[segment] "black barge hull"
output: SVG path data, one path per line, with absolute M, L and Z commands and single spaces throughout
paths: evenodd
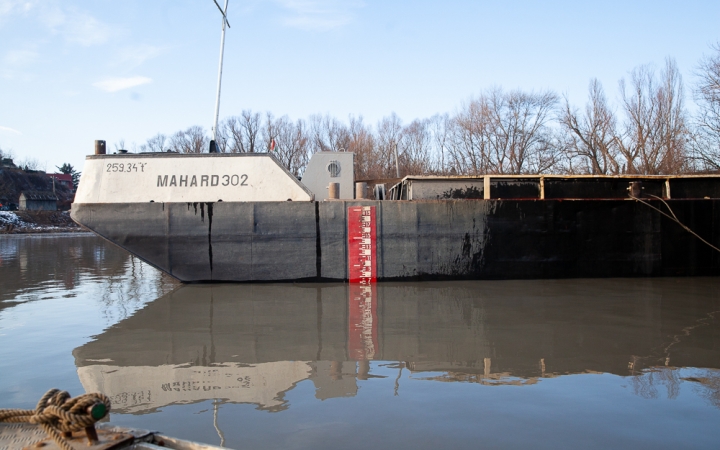
M 374 206 L 376 220 L 376 267 L 378 280 L 488 279 L 512 279 L 590 277 L 720 276 L 720 253 L 648 205 L 632 199 L 520 199 L 462 200 L 166 203 L 73 204 L 72 217 L 77 222 L 183 282 L 308 281 L 348 280 L 348 209 L 354 206 Z M 643 201 L 669 213 L 668 206 L 681 222 L 711 244 L 720 247 L 720 199 L 679 199 L 662 201 L 649 199 Z

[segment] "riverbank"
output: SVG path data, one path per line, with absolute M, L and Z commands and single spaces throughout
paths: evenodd
M 87 229 L 77 224 L 70 218 L 69 211 L 0 211 L 0 234 L 14 234 L 47 233 L 87 232 Z

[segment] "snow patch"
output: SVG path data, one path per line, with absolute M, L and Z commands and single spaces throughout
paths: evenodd
M 11 226 L 15 229 L 20 230 L 50 231 L 63 230 L 67 228 L 63 227 L 50 225 L 41 225 L 34 223 L 25 222 L 14 212 L 0 211 L 0 231 L 4 228 Z
M 20 219 L 14 212 L 6 211 L 0 211 L 0 226 L 12 225 L 16 227 L 20 227 L 25 228 L 30 227 L 30 228 L 34 227 L 33 225 L 25 222 Z

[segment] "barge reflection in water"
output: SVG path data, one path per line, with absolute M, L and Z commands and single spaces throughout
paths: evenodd
M 719 437 L 706 420 L 720 419 L 720 299 L 716 291 L 717 280 L 712 278 L 626 280 L 559 280 L 496 282 L 383 283 L 364 288 L 351 285 L 186 285 L 160 298 L 74 351 L 79 377 L 87 391 L 101 391 L 113 397 L 114 412 L 140 414 L 211 400 L 217 414 L 218 404 L 249 403 L 270 412 L 308 409 L 308 390 L 301 388 L 303 380 L 312 382 L 314 399 L 360 397 L 346 407 L 406 426 L 406 420 L 392 415 L 409 413 L 391 398 L 411 394 L 411 403 L 425 410 L 417 425 L 419 435 L 442 436 L 463 423 L 436 425 L 432 408 L 452 417 L 448 406 L 484 415 L 489 407 L 514 420 L 545 421 L 550 430 L 563 434 L 571 427 L 590 428 L 589 434 L 617 434 L 602 441 L 619 444 L 627 430 L 608 417 L 637 404 L 622 395 L 614 405 L 602 396 L 616 397 L 618 388 L 638 399 L 676 400 L 682 410 L 692 397 L 709 416 L 689 427 Z M 514 392 L 496 391 L 514 406 L 476 403 L 488 400 L 475 385 L 516 387 Z M 466 387 L 454 405 L 439 401 L 448 382 Z M 365 417 L 349 424 L 335 416 L 342 424 L 339 429 L 359 431 L 378 420 Z M 524 387 L 546 383 L 544 394 L 557 397 L 548 404 L 536 403 L 536 393 Z M 470 427 L 449 440 L 471 445 L 468 439 L 479 431 Z M 506 448 L 531 437 L 529 429 L 504 441 Z M 580 404 L 585 411 L 574 419 L 567 416 Z M 590 426 L 586 415 L 600 415 L 600 422 Z M 637 429 L 637 437 L 624 443 L 649 441 Z M 663 420 L 677 421 L 669 407 Z M 272 447 L 267 440 L 251 432 L 251 437 Z M 646 413 L 647 403 L 631 414 Z M 312 427 L 329 426 L 324 418 Z M 236 411 L 228 423 L 237 424 Z M 288 434 L 279 441 L 292 442 Z

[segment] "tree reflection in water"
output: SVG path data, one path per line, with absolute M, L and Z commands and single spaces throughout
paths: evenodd
M 110 325 L 129 316 L 141 306 L 176 287 L 178 283 L 170 277 L 143 263 L 134 256 L 94 235 L 81 233 L 69 235 L 4 235 L 0 242 L 0 310 L 20 303 L 57 298 L 73 298 L 79 295 L 92 295 L 100 304 L 106 325 Z

